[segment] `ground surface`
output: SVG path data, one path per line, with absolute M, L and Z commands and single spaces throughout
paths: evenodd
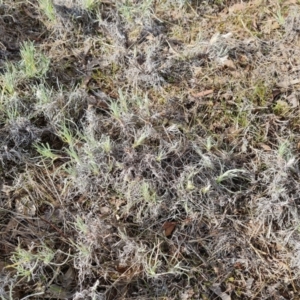
M 208 1 L 160 0 L 96 1 L 2 0 L 0 7 L 0 168 L 1 182 L 0 211 L 0 299 L 248 299 L 300 299 L 300 222 L 299 218 L 300 192 L 299 180 L 300 122 L 299 116 L 300 80 L 300 4 L 298 0 Z

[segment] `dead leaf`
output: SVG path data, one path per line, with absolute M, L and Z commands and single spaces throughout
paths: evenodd
M 165 222 L 163 226 L 162 226 L 164 230 L 165 235 L 166 237 L 170 237 L 175 229 L 176 228 L 177 222 Z
M 111 212 L 110 208 L 109 208 L 105 206 L 101 207 L 100 208 L 100 213 L 103 215 L 107 215 Z
M 295 80 L 285 81 L 281 82 L 276 85 L 283 88 L 288 88 L 289 86 L 294 85 L 300 83 L 300 79 L 293 79 Z
M 106 112 L 109 108 L 109 107 L 108 103 L 104 100 L 97 98 L 94 96 L 89 96 L 88 101 L 88 106 L 89 108 L 94 107 L 102 110 L 106 110 Z
M 275 89 L 273 90 L 272 91 L 272 96 L 273 100 L 279 95 L 282 93 L 280 89 Z
M 261 143 L 260 146 L 263 150 L 267 151 L 271 151 L 272 150 L 271 147 L 263 143 Z
M 188 289 L 182 292 L 180 296 L 180 299 L 184 300 L 188 300 L 193 299 L 193 297 L 195 293 L 191 287 L 190 289 Z
M 230 74 L 235 78 L 241 78 L 242 74 L 240 72 L 236 71 L 230 71 Z
M 284 3 L 286 6 L 294 4 L 297 4 L 298 2 L 298 0 L 288 0 L 290 1 L 285 1 Z
M 275 30 L 280 28 L 281 27 L 279 23 L 277 21 L 273 21 L 271 27 L 272 30 Z
M 272 29 L 272 20 L 268 19 L 270 20 L 267 20 L 263 26 L 262 25 L 261 31 L 266 34 L 270 34 Z
M 211 292 L 212 291 L 217 295 L 223 300 L 231 300 L 231 297 L 227 294 L 226 293 L 221 291 L 220 284 L 215 284 L 217 283 L 213 284 L 210 288 Z
M 122 264 L 118 264 L 120 265 L 117 265 L 116 269 L 119 273 L 123 274 L 124 273 L 128 270 L 129 270 L 129 266 Z
M 210 46 L 211 45 L 215 44 L 218 40 L 220 36 L 220 33 L 218 32 L 212 36 L 209 42 Z
M 0 261 L 0 272 L 2 273 L 6 265 L 7 264 L 3 261 Z
M 299 100 L 298 100 L 299 98 L 297 93 L 295 92 L 292 93 L 286 98 L 291 105 L 292 108 L 295 108 L 299 106 Z
M 212 90 L 207 90 L 194 94 L 192 94 L 192 96 L 197 98 L 198 97 L 202 97 L 213 93 L 215 91 L 211 89 Z
M 150 34 L 147 35 L 146 38 L 148 41 L 152 41 L 155 40 L 155 36 L 154 35 L 150 33 Z
M 296 72 L 300 71 L 300 66 L 295 66 L 297 67 L 293 67 L 290 71 L 292 72 Z
M 223 99 L 228 101 L 233 98 L 233 93 L 230 91 L 228 91 L 226 92 L 221 95 Z
M 112 205 L 114 205 L 116 208 L 116 210 L 119 210 L 122 205 L 126 204 L 126 201 L 123 199 L 113 197 L 110 201 Z
M 236 68 L 236 67 L 233 61 L 229 59 L 226 59 L 223 63 L 223 65 L 227 67 L 232 70 L 235 70 Z
M 187 218 L 182 221 L 182 225 L 185 226 L 189 225 L 193 220 L 193 219 L 189 217 L 190 218 Z
M 21 214 L 23 214 L 27 216 L 34 216 L 36 212 L 36 207 L 29 197 L 29 196 L 26 195 L 21 198 L 17 199 L 16 200 L 16 211 Z
M 254 27 L 257 31 L 258 30 L 257 21 L 256 23 L 256 18 L 253 18 L 252 23 L 253 29 Z
M 229 8 L 229 13 L 232 13 L 243 10 L 246 8 L 246 3 L 237 3 L 235 4 L 230 7 Z
M 46 292 L 43 297 L 46 298 L 63 299 L 67 299 L 72 297 L 74 293 L 71 292 L 67 289 L 60 286 L 56 284 L 51 284 L 48 288 Z
M 242 54 L 238 55 L 238 57 L 239 63 L 243 64 L 243 65 L 249 62 L 249 60 L 247 56 Z
M 73 267 L 69 267 L 67 271 L 60 277 L 61 281 L 61 286 L 65 288 L 70 289 L 70 288 L 75 281 L 75 269 L 74 271 Z
M 253 282 L 254 282 L 254 280 L 251 276 L 250 278 L 248 278 L 246 282 L 246 286 L 247 290 L 251 290 Z
M 193 67 L 193 72 L 195 76 L 202 75 L 203 73 L 203 68 L 201 67 Z

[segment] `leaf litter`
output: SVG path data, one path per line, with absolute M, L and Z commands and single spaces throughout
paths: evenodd
M 300 139 L 298 86 L 299 82 L 299 4 L 296 0 L 277 2 L 263 1 L 211 1 L 205 4 L 194 1 L 77 1 L 69 2 L 40 0 L 28 2 L 3 0 L 1 6 L 0 69 L 1 73 L 0 124 L 0 156 L 1 190 L 0 200 L 1 236 L 0 245 L 1 291 L 6 299 L 11 292 L 14 299 L 40 298 L 73 299 L 256 299 L 294 299 L 299 293 L 299 149 Z M 22 59 L 20 48 L 28 41 L 33 42 L 36 55 L 50 59 L 47 72 L 28 77 L 25 70 L 37 67 L 32 59 L 30 67 Z

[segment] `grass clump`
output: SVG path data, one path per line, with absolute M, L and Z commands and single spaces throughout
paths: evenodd
M 21 70 L 23 70 L 25 74 L 24 75 L 29 78 L 36 77 L 40 77 L 44 75 L 48 70 L 50 61 L 46 56 L 41 53 L 38 53 L 35 48 L 33 43 L 31 42 L 24 42 L 20 49 L 21 59 Z
M 56 21 L 55 8 L 53 2 L 54 1 L 48 0 L 38 0 L 39 7 L 40 9 L 45 15 L 51 23 L 54 23 Z
M 12 64 L 8 63 L 6 65 L 6 71 L 2 77 L 2 84 L 3 92 L 1 93 L 8 93 L 9 95 L 13 95 L 15 91 L 15 87 L 18 81 L 18 75 L 16 67 Z

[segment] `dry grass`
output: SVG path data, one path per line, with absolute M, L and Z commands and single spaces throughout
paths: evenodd
M 113 1 L 5 0 L 0 3 L 0 87 L 0 162 L 1 184 L 0 211 L 0 299 L 192 299 L 298 299 L 300 292 L 299 154 L 300 137 L 299 108 L 299 72 L 300 68 L 299 27 L 299 0 L 277 1 L 255 0 L 242 3 L 238 1 L 152 1 Z

